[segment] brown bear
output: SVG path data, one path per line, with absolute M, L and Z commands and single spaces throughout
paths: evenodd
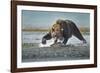
M 64 38 L 63 43 L 64 44 L 66 44 L 69 38 L 73 35 L 79 39 L 80 40 L 84 42 L 82 43 L 86 43 L 86 41 L 80 32 L 78 28 L 74 22 L 70 20 L 63 20 L 59 19 L 59 21 L 58 19 L 54 25 L 53 24 L 51 31 L 50 29 L 50 33 L 49 31 L 45 36 L 43 36 L 42 40 L 42 44 L 46 44 L 46 40 L 50 40 L 52 38 L 56 37 L 55 43 L 58 41 L 56 40 L 62 37 Z M 58 27 L 59 25 L 59 29 Z M 56 26 L 55 27 L 55 25 L 56 25 Z

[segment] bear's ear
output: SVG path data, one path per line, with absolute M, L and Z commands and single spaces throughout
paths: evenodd
M 62 19 L 58 19 L 56 22 L 57 24 L 61 24 L 63 20 Z
M 51 27 L 49 31 L 50 33 L 54 32 L 54 27 Z
M 57 24 L 53 24 L 52 29 L 53 32 L 55 28 L 55 26 Z
M 54 27 L 52 27 L 51 31 L 53 32 L 54 31 Z

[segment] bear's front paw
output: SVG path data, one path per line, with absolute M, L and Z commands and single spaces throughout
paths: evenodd
M 46 39 L 42 39 L 42 44 L 46 44 Z

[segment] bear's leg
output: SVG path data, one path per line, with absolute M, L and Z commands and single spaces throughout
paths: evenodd
M 56 44 L 58 39 L 57 40 L 57 36 L 55 40 L 54 39 L 54 44 Z
M 84 42 L 82 43 L 86 43 L 86 41 L 79 30 L 75 24 L 73 26 L 73 31 L 72 31 L 74 36 L 78 38 L 80 40 Z
M 63 44 L 66 45 L 66 44 L 68 40 L 68 38 L 64 38 Z
M 50 40 L 52 38 L 50 33 L 47 33 L 42 39 L 42 44 L 46 44 L 46 40 Z

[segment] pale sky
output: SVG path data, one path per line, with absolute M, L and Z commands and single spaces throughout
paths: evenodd
M 52 23 L 55 23 L 57 19 L 61 19 L 68 20 L 66 19 L 71 20 L 79 27 L 89 27 L 90 25 L 90 14 L 88 13 L 83 13 L 69 12 L 61 12 L 47 11 L 41 11 L 27 10 L 22 10 L 22 28 L 32 28 L 30 27 L 35 28 L 48 28 L 54 24 Z

